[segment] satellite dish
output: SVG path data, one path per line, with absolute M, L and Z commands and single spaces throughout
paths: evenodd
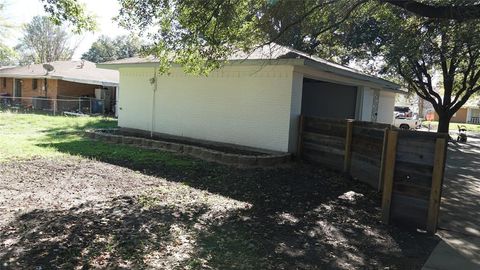
M 54 71 L 54 67 L 50 64 L 46 64 L 48 63 L 44 64 L 43 63 L 43 67 L 47 72 L 47 74 L 50 72 Z

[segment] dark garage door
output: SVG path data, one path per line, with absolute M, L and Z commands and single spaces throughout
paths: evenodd
M 326 82 L 305 78 L 303 82 L 302 105 L 302 114 L 307 116 L 342 119 L 354 119 L 355 117 L 357 93 L 357 87 Z

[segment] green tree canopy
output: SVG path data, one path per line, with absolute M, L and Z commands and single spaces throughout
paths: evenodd
M 471 20 L 467 22 L 452 20 L 423 18 L 412 14 L 402 9 L 385 7 L 379 8 L 373 5 L 359 10 L 357 14 L 344 23 L 333 32 L 325 33 L 316 36 L 314 52 L 327 57 L 331 56 L 331 48 L 341 48 L 333 51 L 347 61 L 354 59 L 361 59 L 376 64 L 376 74 L 400 79 L 406 87 L 422 98 L 430 102 L 439 116 L 439 131 L 448 132 L 449 123 L 451 118 L 468 100 L 471 96 L 480 92 L 480 20 Z
M 295 38 L 292 43 L 301 44 L 306 40 L 315 40 L 317 35 L 329 31 L 333 32 L 346 21 L 366 7 L 375 6 L 379 10 L 386 8 L 402 10 L 406 13 L 416 15 L 422 18 L 437 19 L 470 20 L 480 18 L 480 5 L 479 1 L 453 0 L 400 0 L 306 0 L 302 1 L 274 0 L 259 1 L 255 0 L 207 0 L 203 1 L 189 0 L 120 0 L 122 6 L 119 17 L 120 23 L 127 29 L 146 35 L 152 43 L 148 52 L 162 59 L 168 58 L 185 66 L 188 71 L 201 72 L 218 67 L 217 59 L 224 59 L 237 50 L 248 50 L 256 46 L 271 42 L 283 43 L 286 39 Z M 276 36 L 272 35 L 272 28 L 278 31 Z
M 17 58 L 18 56 L 15 50 L 5 45 L 1 44 L 0 45 L 0 66 L 8 66 L 15 65 L 17 62 Z
M 60 28 L 55 28 L 53 24 L 60 25 L 66 22 L 70 24 L 74 27 L 74 31 L 78 33 L 86 30 L 90 31 L 95 29 L 96 25 L 94 18 L 85 12 L 85 7 L 75 0 L 39 0 L 43 3 L 45 11 L 50 15 L 50 22 L 45 19 L 35 18 L 30 24 L 25 27 L 25 36 L 21 43 L 15 48 L 21 51 L 20 56 L 16 50 L 4 45 L 3 40 L 0 39 L 0 65 L 13 65 L 18 63 L 25 64 L 43 61 L 50 57 L 41 58 L 43 54 L 58 55 L 63 55 L 59 58 L 67 58 L 73 52 L 57 41 L 66 40 L 58 37 L 69 35 L 64 31 L 59 31 Z M 0 33 L 2 37 L 8 36 L 13 27 L 4 15 L 5 5 L 5 1 L 0 1 Z M 41 38 L 39 40 L 43 47 L 45 41 L 54 41 L 52 45 L 51 52 L 47 53 L 47 48 L 40 49 L 44 52 L 39 52 L 39 46 L 31 39 L 36 36 Z M 37 31 L 46 31 L 47 29 L 52 31 L 44 32 L 43 36 Z M 52 35 L 56 37 L 46 37 Z
M 6 38 L 11 34 L 11 30 L 13 27 L 9 22 L 7 17 L 5 15 L 5 2 L 0 2 L 0 38 L 0 52 L 0 66 L 5 66 L 14 65 L 16 62 L 17 55 L 15 51 L 4 43 Z
M 86 13 L 84 5 L 75 0 L 39 0 L 43 3 L 45 11 L 50 14 L 50 18 L 55 25 L 60 25 L 65 22 L 70 23 L 74 26 L 77 33 L 81 32 L 85 30 L 90 31 L 96 29 L 96 24 L 95 19 L 91 15 Z
M 141 49 L 141 44 L 139 38 L 132 36 L 121 36 L 114 39 L 110 38 L 106 36 L 101 36 L 98 40 L 93 43 L 91 47 L 87 52 L 82 55 L 82 59 L 83 59 L 97 63 L 121 59 L 131 57 L 139 54 Z
M 353 60 L 373 64 L 375 73 L 400 80 L 421 97 L 431 102 L 440 117 L 439 131 L 447 131 L 450 118 L 472 95 L 479 91 L 480 64 L 478 55 L 480 8 L 480 1 L 452 0 L 401 0 L 307 0 L 303 1 L 271 0 L 266 1 L 248 0 L 231 1 L 227 0 L 121 0 L 122 6 L 119 18 L 122 25 L 145 35 L 152 41 L 147 52 L 163 60 L 163 67 L 173 63 L 183 64 L 187 72 L 206 72 L 219 66 L 223 60 L 236 51 L 248 51 L 255 47 L 274 42 L 295 47 L 314 54 L 346 63 Z M 435 74 L 440 74 L 440 88 L 435 82 Z

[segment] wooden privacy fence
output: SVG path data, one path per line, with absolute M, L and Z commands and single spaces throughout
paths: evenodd
M 379 181 L 383 162 L 382 158 L 386 133 L 390 128 L 390 125 L 384 124 L 347 120 L 326 119 L 302 116 L 300 120 L 300 133 L 297 154 L 304 160 L 312 163 L 324 165 L 333 169 L 339 170 L 353 176 L 359 180 L 377 188 L 381 187 Z
M 305 161 L 325 166 L 345 173 L 380 190 L 383 189 L 383 198 L 382 202 L 383 220 L 386 223 L 392 222 L 416 229 L 424 229 L 432 233 L 436 231 L 448 135 L 434 133 L 403 130 L 398 130 L 390 125 L 350 120 L 327 119 L 301 116 L 300 121 L 298 146 L 297 155 Z
M 448 140 L 448 134 L 398 130 L 400 131 L 389 131 L 386 154 L 382 208 L 383 213 L 382 218 L 385 223 L 391 222 L 412 228 L 426 230 L 432 234 L 436 232 L 442 188 Z

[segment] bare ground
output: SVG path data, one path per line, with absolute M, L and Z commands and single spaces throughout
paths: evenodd
M 420 269 L 438 240 L 421 234 L 402 231 L 379 223 L 380 197 L 364 184 L 346 180 L 334 173 L 305 165 L 300 165 L 272 170 L 242 170 L 201 162 L 182 172 L 161 164 L 140 166 L 119 162 L 113 164 L 82 158 L 36 159 L 0 164 L 0 269 L 85 269 L 89 268 L 142 269 L 382 269 Z

